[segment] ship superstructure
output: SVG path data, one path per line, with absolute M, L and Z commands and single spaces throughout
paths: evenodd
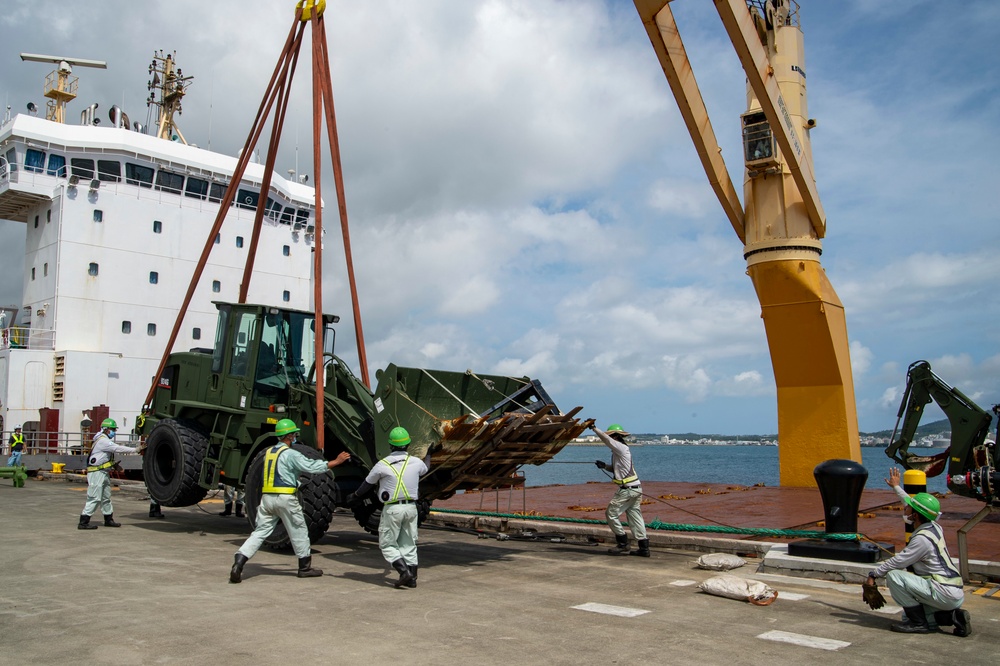
M 21 307 L 6 307 L 0 318 L 0 413 L 3 431 L 22 423 L 26 433 L 45 433 L 42 449 L 73 438 L 106 407 L 124 430 L 130 430 L 151 382 L 181 302 L 237 164 L 236 158 L 135 131 L 113 111 L 112 124 L 103 128 L 94 122 L 93 104 L 75 126 L 20 113 L 0 126 L 0 220 L 27 225 Z M 310 254 L 314 246 L 314 188 L 273 173 L 268 193 L 261 192 L 264 166 L 250 163 L 237 190 L 174 349 L 213 348 L 217 313 L 213 300 L 237 300 L 257 206 L 266 209 L 248 299 L 303 310 L 312 309 Z

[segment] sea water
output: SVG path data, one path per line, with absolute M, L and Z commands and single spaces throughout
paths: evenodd
M 749 486 L 760 483 L 769 486 L 779 486 L 778 446 L 729 445 L 705 446 L 692 445 L 632 446 L 633 460 L 637 474 L 642 481 L 702 482 L 706 483 Z M 592 481 L 608 481 L 608 475 L 593 464 L 595 460 L 611 461 L 610 450 L 603 445 L 583 446 L 566 446 L 551 462 L 538 466 L 527 465 L 521 468 L 527 486 L 536 486 L 558 484 L 580 484 Z M 898 465 L 886 455 L 882 447 L 861 447 L 862 463 L 868 472 L 867 489 L 889 489 L 884 482 L 890 467 Z M 928 489 L 932 492 L 946 492 L 946 476 L 942 475 L 928 479 Z M 920 448 L 920 455 L 935 455 L 941 450 Z

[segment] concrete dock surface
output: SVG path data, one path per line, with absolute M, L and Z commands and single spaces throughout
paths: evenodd
M 127 489 L 114 491 L 115 516 L 124 526 L 87 531 L 75 529 L 85 498 L 85 484 L 31 479 L 23 489 L 0 483 L 3 583 L 0 598 L 1 662 L 31 664 L 245 664 L 249 663 L 482 664 L 752 664 L 799 663 L 813 658 L 831 664 L 885 663 L 994 664 L 1000 637 L 1000 600 L 978 595 L 967 586 L 965 607 L 972 613 L 973 635 L 962 639 L 943 632 L 919 636 L 891 633 L 887 627 L 899 617 L 886 590 L 887 608 L 873 612 L 861 601 L 859 585 L 757 573 L 754 559 L 730 574 L 763 582 L 778 592 L 777 601 L 765 607 L 709 595 L 696 585 L 718 573 L 696 568 L 694 552 L 655 547 L 651 558 L 607 556 L 605 543 L 500 540 L 428 527 L 420 529 L 418 589 L 395 589 L 375 537 L 364 532 L 349 514 L 337 514 L 326 536 L 313 545 L 313 565 L 326 571 L 322 578 L 297 579 L 294 555 L 262 550 L 245 567 L 243 584 L 227 582 L 233 554 L 249 532 L 246 521 L 218 516 L 222 498 L 211 497 L 197 506 L 165 509 L 166 520 L 149 519 L 145 495 Z

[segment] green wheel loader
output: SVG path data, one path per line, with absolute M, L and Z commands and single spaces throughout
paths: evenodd
M 325 475 L 305 475 L 299 493 L 312 541 L 319 539 L 329 527 L 333 511 L 358 487 L 374 464 L 389 452 L 388 431 L 400 424 L 411 433 L 410 453 L 419 457 L 431 453 L 430 471 L 421 482 L 420 515 L 425 517 L 433 500 L 448 498 L 459 491 L 508 487 L 524 481 L 514 473 L 523 465 L 545 463 L 590 425 L 575 418 L 579 407 L 563 415 L 536 379 L 390 366 L 376 373 L 377 387 L 373 394 L 332 351 L 314 359 L 317 328 L 313 313 L 261 305 L 220 303 L 214 348 L 172 353 L 156 382 L 151 404 L 145 407 L 138 433 L 147 439 L 142 472 L 150 495 L 162 505 L 174 507 L 195 505 L 220 483 L 245 489 L 248 520 L 253 526 L 260 497 L 264 449 L 275 444 L 274 427 L 280 418 L 292 419 L 302 428 L 296 448 L 308 456 L 328 460 L 347 450 L 352 459 Z M 372 492 L 351 509 L 361 526 L 376 534 L 382 505 Z M 324 372 L 324 430 L 316 433 L 316 372 Z M 325 337 L 323 349 L 332 349 L 334 316 L 325 315 L 318 332 Z M 288 536 L 280 524 L 266 542 L 273 548 L 288 548 Z

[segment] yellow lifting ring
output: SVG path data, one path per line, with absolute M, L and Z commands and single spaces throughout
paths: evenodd
M 297 8 L 302 8 L 301 21 L 309 21 L 311 18 L 311 13 L 314 6 L 317 12 L 317 17 L 321 16 L 325 11 L 326 7 L 326 0 L 301 0 L 297 4 Z

